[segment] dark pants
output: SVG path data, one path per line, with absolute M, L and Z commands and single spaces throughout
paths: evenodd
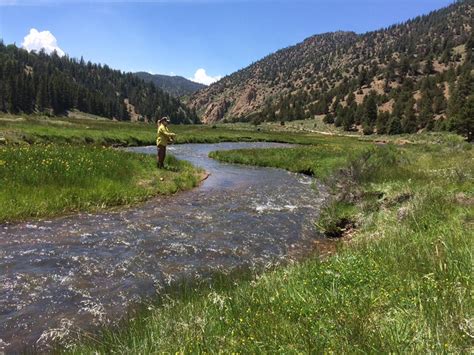
M 160 145 L 158 145 L 157 148 L 157 164 L 158 168 L 163 168 L 166 154 L 166 146 Z

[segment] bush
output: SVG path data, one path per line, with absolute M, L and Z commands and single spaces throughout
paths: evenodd
M 329 113 L 325 115 L 323 119 L 323 122 L 327 124 L 333 124 L 334 122 L 334 116 L 331 114 Z
M 372 135 L 374 132 L 374 130 L 372 126 L 368 124 L 364 123 L 363 126 L 363 134 L 366 135 Z

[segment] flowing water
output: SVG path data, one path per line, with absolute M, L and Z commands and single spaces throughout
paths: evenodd
M 229 271 L 241 267 L 259 267 L 297 257 L 314 248 L 315 242 L 320 238 L 314 228 L 314 220 L 327 193 L 323 187 L 309 177 L 275 169 L 222 164 L 206 157 L 211 150 L 285 146 L 271 143 L 221 143 L 217 144 L 187 144 L 169 147 L 169 153 L 203 167 L 210 175 L 199 188 L 169 197 L 153 199 L 137 207 L 104 213 L 84 214 L 26 223 L 0 225 L 0 352 L 15 353 L 30 345 L 44 350 L 53 340 L 73 338 L 79 329 L 89 329 L 118 320 L 130 307 L 152 297 L 165 286 L 183 277 L 194 278 L 204 277 L 215 271 Z M 130 149 L 136 152 L 155 154 L 155 146 Z

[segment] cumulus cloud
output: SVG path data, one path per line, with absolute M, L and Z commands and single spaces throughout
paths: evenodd
M 221 79 L 223 77 L 221 76 L 210 76 L 207 74 L 205 69 L 201 68 L 195 72 L 194 77 L 190 78 L 190 80 L 199 83 L 206 85 L 209 85 Z
M 50 54 L 56 51 L 59 56 L 64 56 L 65 52 L 58 46 L 57 41 L 54 35 L 49 31 L 43 31 L 39 32 L 36 28 L 31 28 L 29 34 L 25 36 L 22 45 L 22 47 L 29 51 L 39 51 L 42 49 L 44 49 L 46 53 Z

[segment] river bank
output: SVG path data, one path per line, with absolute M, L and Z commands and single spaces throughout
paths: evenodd
M 336 222 L 343 218 L 350 218 L 356 227 L 356 236 L 334 255 L 324 260 L 311 258 L 302 263 L 267 272 L 242 281 L 227 281 L 194 290 L 188 290 L 178 298 L 172 298 L 148 309 L 119 328 L 110 330 L 71 349 L 71 353 L 108 352 L 139 353 L 166 352 L 331 352 L 469 352 L 472 348 L 472 324 L 473 244 L 472 222 L 473 208 L 473 154 L 471 145 L 449 138 L 444 144 L 392 146 L 384 145 L 349 160 L 343 169 L 336 165 L 333 188 L 335 198 L 326 210 L 326 215 L 318 223 L 322 229 L 339 228 Z M 295 158 L 296 150 L 289 153 L 278 148 L 264 151 L 232 151 L 215 154 L 219 159 L 240 163 L 284 167 L 290 170 L 318 171 L 319 156 L 309 165 L 313 151 L 306 156 L 307 166 L 301 165 Z

